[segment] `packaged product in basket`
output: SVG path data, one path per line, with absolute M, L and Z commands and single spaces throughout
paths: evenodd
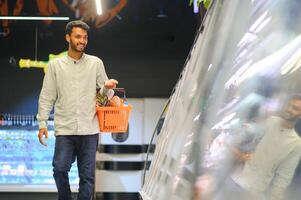
M 98 93 L 97 91 L 96 97 L 96 101 L 97 105 L 102 106 L 107 106 L 110 100 L 114 95 L 114 90 L 111 90 L 111 89 L 106 93 L 108 94 L 103 94 L 99 91 Z
M 114 96 L 109 100 L 108 105 L 109 106 L 117 107 L 122 106 L 121 98 L 117 96 Z

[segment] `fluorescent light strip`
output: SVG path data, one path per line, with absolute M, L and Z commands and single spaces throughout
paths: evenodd
M 97 13 L 98 15 L 102 15 L 102 9 L 101 0 L 95 0 L 96 2 L 96 7 Z
M 194 13 L 198 13 L 199 11 L 199 5 L 198 0 L 194 0 L 193 3 L 193 5 Z
M 69 17 L 33 17 L 17 16 L 0 16 L 0 20 L 69 20 Z

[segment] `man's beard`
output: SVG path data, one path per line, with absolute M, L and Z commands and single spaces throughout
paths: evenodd
M 83 46 L 85 47 L 81 50 L 79 50 L 75 47 L 77 47 L 74 42 L 70 39 L 70 46 L 73 51 L 80 52 L 84 52 L 86 46 Z
M 293 116 L 289 113 L 288 112 L 284 112 L 283 114 L 282 112 L 282 118 L 289 122 L 293 122 L 292 123 L 296 122 L 299 118 L 299 116 Z

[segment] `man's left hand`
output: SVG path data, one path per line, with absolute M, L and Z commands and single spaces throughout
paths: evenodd
M 106 83 L 104 84 L 105 88 L 109 89 L 113 89 L 117 87 L 116 86 L 118 83 L 118 81 L 114 79 L 110 79 L 104 82 Z

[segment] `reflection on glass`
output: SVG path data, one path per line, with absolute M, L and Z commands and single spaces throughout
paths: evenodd
M 193 47 L 189 60 L 172 98 L 157 144 L 149 174 L 140 194 L 145 198 L 158 200 L 169 199 L 192 199 L 196 200 L 205 199 L 232 199 L 237 200 L 252 199 L 263 199 L 267 200 L 282 199 L 298 199 L 300 192 L 296 188 L 301 187 L 301 161 L 301 141 L 298 130 L 295 125 L 301 115 L 300 81 L 301 47 L 301 0 L 272 0 L 234 1 L 216 0 L 208 12 L 204 30 L 198 37 Z

